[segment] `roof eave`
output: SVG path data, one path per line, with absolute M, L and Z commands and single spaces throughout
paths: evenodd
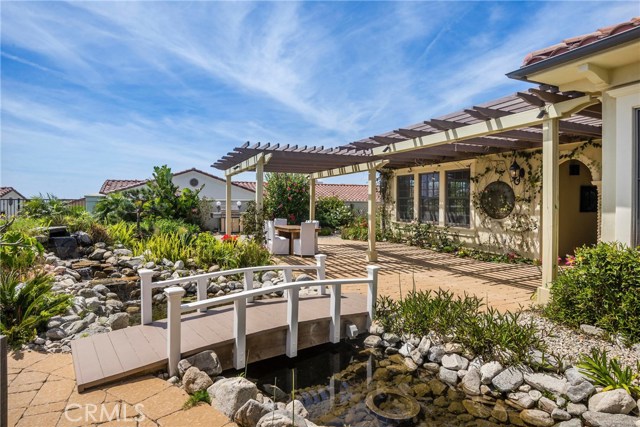
M 612 48 L 618 47 L 629 42 L 636 41 L 640 36 L 640 26 L 630 30 L 608 37 L 596 42 L 570 50 L 567 52 L 532 64 L 506 74 L 508 78 L 529 82 L 542 83 L 529 79 L 528 76 L 574 61 L 578 60 L 587 56 L 593 55 Z

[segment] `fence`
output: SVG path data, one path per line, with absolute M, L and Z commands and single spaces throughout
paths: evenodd
M 24 206 L 30 199 L 9 198 L 7 199 L 0 199 L 0 216 L 4 216 L 10 218 L 17 215 L 21 211 Z M 86 201 L 85 197 L 80 199 L 61 199 L 59 200 L 68 206 L 74 207 L 78 206 L 82 207 L 86 209 Z M 50 200 L 48 199 L 44 199 L 45 202 Z
M 254 267 L 211 273 L 159 282 L 151 283 L 152 271 L 148 270 L 139 271 L 142 285 L 142 294 L 141 299 L 143 324 L 151 322 L 151 292 L 153 288 L 164 287 L 168 302 L 167 317 L 167 351 L 169 372 L 172 376 L 176 374 L 178 363 L 181 357 L 181 317 L 183 313 L 196 310 L 206 312 L 208 308 L 231 303 L 234 303 L 234 341 L 233 364 L 236 369 L 242 369 L 246 364 L 246 304 L 252 302 L 254 297 L 281 291 L 286 293 L 287 303 L 287 321 L 286 356 L 291 357 L 297 356 L 299 300 L 299 289 L 304 286 L 317 286 L 321 295 L 324 295 L 327 286 L 331 288 L 330 299 L 330 311 L 329 336 L 332 343 L 340 342 L 341 290 L 342 285 L 368 284 L 367 305 L 369 326 L 374 314 L 374 306 L 377 293 L 377 274 L 379 267 L 367 266 L 368 274 L 366 278 L 339 279 L 325 280 L 325 255 L 316 255 L 317 266 L 304 265 L 294 266 L 283 265 Z M 206 289 L 209 278 L 243 273 L 245 286 L 243 292 L 212 298 L 206 298 Z M 265 288 L 253 289 L 253 274 L 258 271 L 283 270 L 285 277 L 285 283 Z M 189 303 L 181 304 L 181 299 L 186 291 L 181 287 L 175 286 L 195 280 L 197 284 L 197 301 Z M 317 280 L 309 281 L 293 282 L 292 271 L 313 269 L 317 271 Z

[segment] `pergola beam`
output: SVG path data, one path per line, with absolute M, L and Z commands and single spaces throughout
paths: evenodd
M 318 179 L 344 175 L 356 173 L 365 172 L 372 170 L 376 170 L 386 165 L 390 160 L 377 160 L 375 161 L 367 162 L 349 166 L 339 167 L 334 169 L 317 172 L 310 174 L 309 177 L 311 179 Z
M 582 97 L 555 104 L 551 104 L 539 109 L 533 109 L 497 118 L 493 118 L 483 122 L 472 124 L 449 130 L 378 147 L 372 149 L 373 155 L 387 156 L 394 153 L 407 152 L 429 147 L 434 147 L 453 142 L 459 142 L 476 137 L 490 135 L 520 128 L 540 125 L 546 120 L 567 117 L 581 110 L 598 102 L 597 98 L 587 95 Z
M 225 170 L 225 176 L 230 177 L 234 175 L 238 174 L 242 172 L 255 169 L 259 162 L 262 162 L 263 165 L 269 162 L 272 156 L 271 154 L 260 153 L 230 168 Z

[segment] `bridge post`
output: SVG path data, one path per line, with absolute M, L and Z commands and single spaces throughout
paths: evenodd
M 287 304 L 287 321 L 288 325 L 286 347 L 286 355 L 291 358 L 296 357 L 297 356 L 298 342 L 298 328 L 299 306 L 299 288 L 293 288 L 289 290 L 289 296 Z
M 330 323 L 330 330 L 329 337 L 331 343 L 339 343 L 341 338 L 341 284 L 336 284 L 331 286 L 330 307 L 330 314 L 331 318 Z
M 233 356 L 233 364 L 235 369 L 241 369 L 245 367 L 246 363 L 245 357 L 246 351 L 246 299 L 234 300 L 234 334 L 235 342 Z
M 375 317 L 375 306 L 377 298 L 377 287 L 379 266 L 367 266 L 368 276 L 370 282 L 368 286 L 367 301 L 368 316 L 367 321 L 367 330 L 370 327 Z
M 149 269 L 139 269 L 138 274 L 140 278 L 141 288 L 141 294 L 140 298 L 141 308 L 141 324 L 148 324 L 153 321 L 152 316 L 152 280 L 154 272 Z
M 326 255 L 322 254 L 318 254 L 314 256 L 316 257 L 318 269 L 317 274 L 317 279 L 320 280 L 325 280 L 325 269 Z M 319 288 L 319 294 L 321 295 L 325 295 L 326 293 L 326 289 L 324 285 L 320 285 Z
M 244 275 L 244 291 L 248 291 L 253 289 L 253 271 L 249 271 L 251 272 L 245 272 Z M 247 299 L 247 303 L 249 303 L 253 302 L 254 298 L 252 297 L 248 297 Z
M 207 299 L 207 295 L 208 279 L 206 278 L 198 278 L 197 281 L 197 300 L 200 301 Z M 208 312 L 206 307 L 199 310 L 200 313 L 204 313 Z
M 8 425 L 8 368 L 7 364 L 8 344 L 7 336 L 0 335 L 0 426 L 4 426 Z
M 292 270 L 289 268 L 285 268 L 284 267 L 283 272 L 285 279 L 285 283 L 292 283 L 293 281 L 293 277 Z M 288 299 L 289 291 L 290 290 L 285 290 L 284 292 L 284 296 L 287 300 Z
M 181 287 L 174 287 L 165 288 L 164 292 L 167 297 L 168 306 L 167 311 L 167 348 L 168 366 L 169 376 L 175 376 L 178 372 L 178 366 L 181 356 L 181 297 L 185 294 L 185 290 Z

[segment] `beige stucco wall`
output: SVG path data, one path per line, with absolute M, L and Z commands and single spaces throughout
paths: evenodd
M 397 170 L 391 180 L 391 196 L 393 201 L 390 207 L 390 214 L 392 222 L 397 225 L 405 224 L 396 220 L 395 198 L 396 194 L 396 176 L 414 174 L 415 189 L 414 196 L 414 218 L 418 219 L 419 207 L 419 175 L 428 172 L 440 172 L 439 227 L 445 227 L 444 215 L 446 187 L 445 182 L 445 171 L 470 168 L 471 184 L 470 228 L 450 227 L 450 231 L 458 234 L 462 242 L 470 246 L 501 253 L 514 251 L 531 258 L 540 258 L 541 204 L 541 149 L 517 153 L 516 160 L 527 172 L 520 185 L 512 185 L 517 201 L 513 212 L 503 220 L 492 219 L 483 213 L 474 199 L 478 200 L 485 187 L 492 182 L 499 180 L 510 183 L 508 169 L 513 160 L 512 153 L 484 156 L 471 160 L 452 162 L 426 166 L 419 166 Z M 600 180 L 601 148 L 587 144 L 576 143 L 562 145 L 560 154 L 561 162 L 570 156 L 584 163 L 590 171 L 594 171 L 592 180 Z M 588 230 L 585 236 L 597 235 L 597 230 Z M 564 204 L 570 206 L 569 201 Z

